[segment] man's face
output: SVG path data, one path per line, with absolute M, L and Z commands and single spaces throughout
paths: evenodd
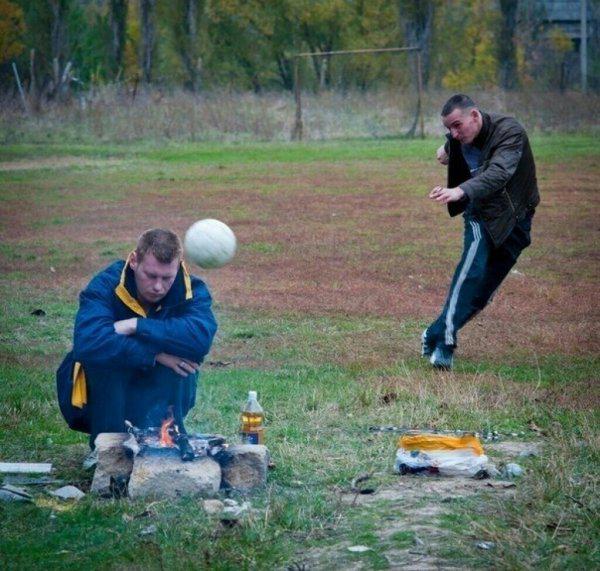
M 176 278 L 180 262 L 177 258 L 167 264 L 159 262 L 151 252 L 147 252 L 140 261 L 135 251 L 131 256 L 130 261 L 130 266 L 133 270 L 134 274 L 138 297 L 140 301 L 150 304 L 156 304 L 167 295 Z
M 469 109 L 462 109 L 456 108 L 449 115 L 442 117 L 443 124 L 450 132 L 451 136 L 462 144 L 471 144 L 481 130 L 481 117 L 479 111 L 473 108 Z

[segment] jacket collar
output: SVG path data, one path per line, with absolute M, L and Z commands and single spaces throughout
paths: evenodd
M 115 289 L 115 293 L 120 300 L 131 310 L 142 317 L 147 317 L 147 312 L 140 303 L 137 298 L 137 291 L 133 271 L 130 266 L 131 253 L 123 267 L 119 283 Z M 175 281 L 167 294 L 156 308 L 156 312 L 165 307 L 176 305 L 193 297 L 191 281 L 190 275 L 183 261 L 182 261 Z
M 480 111 L 482 116 L 482 127 L 478 135 L 473 141 L 472 145 L 481 150 L 484 146 L 488 138 L 490 130 L 491 122 L 490 116 L 487 113 Z

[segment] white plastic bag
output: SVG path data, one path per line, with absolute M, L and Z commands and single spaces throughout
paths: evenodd
M 396 471 L 401 474 L 412 473 L 437 474 L 448 476 L 465 476 L 472 477 L 486 467 L 488 460 L 487 455 L 475 455 L 471 451 L 463 449 L 448 451 L 410 451 L 400 448 L 397 452 L 395 466 Z
M 488 460 L 478 439 L 475 435 L 451 436 L 429 433 L 414 433 L 401 436 L 399 441 L 395 464 L 395 470 L 401 474 L 413 473 L 430 474 L 438 474 L 448 476 L 462 476 L 473 477 L 487 466 Z

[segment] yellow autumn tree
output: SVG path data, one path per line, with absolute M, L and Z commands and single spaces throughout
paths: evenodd
M 0 0 L 0 63 L 4 63 L 20 55 L 24 49 L 24 45 L 21 40 L 22 36 L 25 31 L 25 25 L 23 11 L 19 6 L 9 0 Z
M 499 26 L 499 13 L 494 3 L 486 0 L 449 0 L 440 6 L 436 14 L 437 37 L 434 42 L 435 66 L 444 87 L 455 90 L 464 90 L 475 87 L 488 88 L 496 86 L 498 65 L 494 30 Z

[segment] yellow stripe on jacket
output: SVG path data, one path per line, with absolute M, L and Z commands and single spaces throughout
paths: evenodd
M 87 392 L 86 379 L 83 367 L 80 362 L 75 362 L 73 373 L 73 385 L 71 399 L 71 404 L 78 408 L 82 408 L 87 402 Z

